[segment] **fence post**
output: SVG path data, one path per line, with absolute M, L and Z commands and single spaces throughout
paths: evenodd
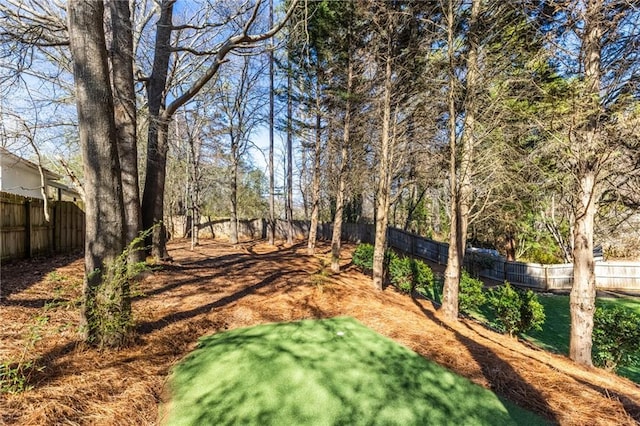
M 416 241 L 416 237 L 412 234 L 407 234 L 410 236 L 411 246 L 411 255 L 414 256 L 416 255 L 416 249 L 415 251 Z
M 59 203 L 54 201 L 52 207 L 52 212 L 50 224 L 51 234 L 51 252 L 56 253 L 58 249 L 58 245 L 56 240 L 57 222 L 58 213 L 59 207 Z
M 32 258 L 32 247 L 31 242 L 32 232 L 31 209 L 31 199 L 26 199 L 24 204 L 25 208 L 25 258 Z
M 544 271 L 545 282 L 545 286 L 544 290 L 547 291 L 548 291 L 549 287 L 548 270 L 548 266 L 547 265 L 543 265 Z

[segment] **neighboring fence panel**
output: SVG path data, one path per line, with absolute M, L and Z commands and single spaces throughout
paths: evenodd
M 213 219 L 206 217 L 201 217 L 201 221 L 199 225 L 199 238 L 215 238 L 220 236 L 229 237 L 231 228 L 231 222 L 229 218 L 217 219 Z M 265 219 L 238 220 L 238 238 L 242 239 L 245 238 L 254 239 L 267 238 L 268 226 L 268 221 Z M 173 238 L 179 238 L 191 235 L 187 226 L 190 223 L 185 216 L 173 216 L 169 223 L 169 231 Z M 305 221 L 293 220 L 292 224 L 294 239 L 303 239 L 308 234 L 309 222 Z M 277 219 L 275 225 L 276 239 L 286 239 L 289 231 L 289 226 L 288 221 Z
M 559 290 L 570 290 L 573 282 L 572 264 L 546 265 L 505 261 L 503 256 L 486 254 L 481 250 L 469 250 L 465 254 L 465 268 L 480 276 L 498 281 L 506 280 L 518 286 L 523 286 L 542 291 Z M 397 228 L 389 227 L 387 231 L 387 242 L 388 246 L 412 255 L 440 264 L 446 264 L 448 256 L 448 244 L 427 239 Z M 595 268 L 597 288 L 601 289 L 636 292 L 640 291 L 640 263 L 624 262 L 597 262 Z M 344 223 L 342 227 L 342 237 L 343 241 L 373 243 L 375 238 L 375 226 L 371 224 L 362 224 Z M 266 238 L 266 220 L 260 219 L 249 221 L 240 221 L 239 232 L 243 237 L 258 238 Z M 229 235 L 229 219 L 213 221 L 204 221 L 201 225 L 201 236 Z M 318 227 L 318 239 L 332 240 L 333 223 L 320 223 Z M 294 221 L 294 231 L 296 238 L 301 239 L 308 235 L 309 223 L 304 221 Z M 287 222 L 278 220 L 276 226 L 276 238 L 281 239 L 286 238 Z M 179 223 L 178 228 L 184 224 L 184 219 L 179 219 L 173 223 Z
M 416 237 L 408 233 L 398 229 L 394 228 L 388 228 L 387 239 L 388 237 L 388 245 L 392 247 L 410 254 L 414 254 L 414 246 L 413 241 L 417 239 Z
M 600 262 L 596 263 L 595 267 L 596 283 L 599 288 L 608 289 L 614 289 L 624 291 L 636 291 L 640 290 L 640 264 L 633 262 L 620 262 L 609 261 L 605 262 Z
M 545 270 L 544 266 L 539 264 L 531 264 L 519 262 L 504 262 L 505 279 L 512 283 L 541 290 L 546 290 Z
M 501 256 L 488 255 L 467 250 L 465 257 L 465 267 L 480 276 L 499 281 L 506 280 L 513 284 L 542 291 L 565 290 L 570 290 L 573 282 L 573 264 L 546 265 L 507 261 Z M 596 283 L 597 289 L 620 291 L 636 292 L 640 291 L 640 262 L 597 262 L 595 266 Z M 429 240 L 396 228 L 388 228 L 388 245 L 403 252 L 441 264 L 446 264 L 448 255 L 448 244 Z
M 6 193 L 0 193 L 0 200 L 1 213 L 0 218 L 0 259 L 4 260 L 47 255 L 59 252 L 65 252 L 84 248 L 84 212 L 75 204 L 71 202 L 53 201 L 48 204 L 49 222 L 45 221 L 44 206 L 44 200 L 32 199 Z
M 23 197 L 2 193 L 0 200 L 1 211 L 0 220 L 0 227 L 1 251 L 0 258 L 2 260 L 20 257 L 24 257 L 29 245 L 26 240 L 27 219 L 27 214 L 28 208 Z
M 84 213 L 79 206 L 71 202 L 55 202 L 53 206 L 54 213 L 53 214 L 54 227 L 53 238 L 53 250 L 57 252 L 66 252 L 78 249 L 83 248 L 84 244 L 85 226 L 85 217 Z
M 30 245 L 31 251 L 29 257 L 47 255 L 53 253 L 53 225 L 51 222 L 53 209 L 51 203 L 48 204 L 49 223 L 46 220 L 44 210 L 44 200 L 33 200 L 29 203 L 30 215 Z
M 347 223 L 343 223 L 341 231 L 341 240 L 357 243 L 373 243 L 375 239 L 375 229 L 374 225 L 369 224 Z M 322 223 L 318 225 L 317 238 L 323 240 L 331 240 L 333 233 L 333 223 Z
M 557 265 L 545 265 L 546 271 L 546 290 L 570 290 L 573 282 L 573 264 L 559 264 Z M 639 285 L 637 289 L 640 289 Z

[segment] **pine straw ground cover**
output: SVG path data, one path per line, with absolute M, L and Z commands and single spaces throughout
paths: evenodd
M 6 424 L 140 425 L 160 423 L 158 406 L 168 400 L 166 380 L 172 366 L 194 349 L 199 337 L 226 330 L 266 323 L 350 315 L 367 326 L 481 385 L 554 422 L 562 424 L 637 424 L 640 420 L 640 388 L 632 382 L 601 370 L 579 368 L 565 357 L 546 352 L 493 332 L 474 322 L 463 320 L 456 324 L 445 324 L 429 301 L 414 299 L 388 288 L 383 293 L 372 290 L 369 280 L 344 260 L 345 271 L 333 276 L 327 271 L 328 247 L 323 245 L 316 256 L 307 255 L 304 245 L 271 247 L 262 242 L 242 244 L 236 247 L 217 241 L 205 241 L 191 252 L 186 241 L 175 241 L 168 246 L 175 261 L 146 276 L 139 285 L 142 295 L 135 299 L 136 333 L 129 347 L 115 352 L 100 352 L 83 346 L 77 337 L 78 305 L 82 268 L 81 260 L 67 257 L 5 265 L 2 269 L 2 297 L 0 301 L 0 359 L 18 359 L 24 348 L 33 345 L 26 357 L 39 368 L 29 378 L 30 390 L 19 394 L 0 394 L 0 422 Z

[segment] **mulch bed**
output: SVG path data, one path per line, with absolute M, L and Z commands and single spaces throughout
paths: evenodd
M 0 395 L 0 424 L 152 425 L 162 423 L 159 407 L 169 398 L 166 383 L 171 367 L 194 348 L 199 337 L 220 331 L 263 323 L 348 315 L 430 359 L 557 423 L 570 425 L 599 424 L 605 425 L 636 424 L 640 421 L 640 387 L 632 382 L 601 370 L 578 367 L 566 357 L 549 353 L 492 331 L 473 321 L 462 320 L 454 324 L 445 324 L 431 302 L 401 294 L 390 287 L 381 292 L 373 289 L 368 278 L 350 264 L 350 258 L 346 254 L 341 274 L 331 274 L 328 267 L 329 247 L 321 244 L 316 255 L 308 255 L 304 244 L 270 246 L 263 242 L 247 242 L 234 246 L 221 241 L 205 240 L 192 252 L 187 241 L 174 241 L 168 246 L 174 261 L 144 276 L 139 283 L 140 295 L 132 302 L 137 326 L 130 345 L 117 351 L 99 351 L 82 345 L 78 330 L 83 264 L 79 256 L 61 256 L 44 260 L 17 262 L 2 266 L 0 297 L 0 360 L 18 360 L 24 352 L 26 360 L 34 363 L 27 392 Z

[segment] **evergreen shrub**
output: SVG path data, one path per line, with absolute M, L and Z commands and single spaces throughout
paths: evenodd
M 489 303 L 495 314 L 497 325 L 500 330 L 508 333 L 512 336 L 532 329 L 541 330 L 541 327 L 545 320 L 544 307 L 538 300 L 537 295 L 530 290 L 522 290 L 512 287 L 506 280 L 504 285 L 494 288 L 489 291 Z
M 479 280 L 470 276 L 466 270 L 463 270 L 460 282 L 460 289 L 458 301 L 459 307 L 459 311 L 463 313 L 468 314 L 479 309 L 479 307 L 486 303 L 486 296 L 483 290 L 483 283 Z
M 592 354 L 595 364 L 611 371 L 615 371 L 618 367 L 640 366 L 640 315 L 628 309 L 620 307 L 608 308 L 598 307 L 594 315 L 593 348 Z
M 364 272 L 368 272 L 372 270 L 373 264 L 374 246 L 370 244 L 366 243 L 362 243 L 357 246 L 353 254 L 352 259 L 353 264 L 360 268 Z

